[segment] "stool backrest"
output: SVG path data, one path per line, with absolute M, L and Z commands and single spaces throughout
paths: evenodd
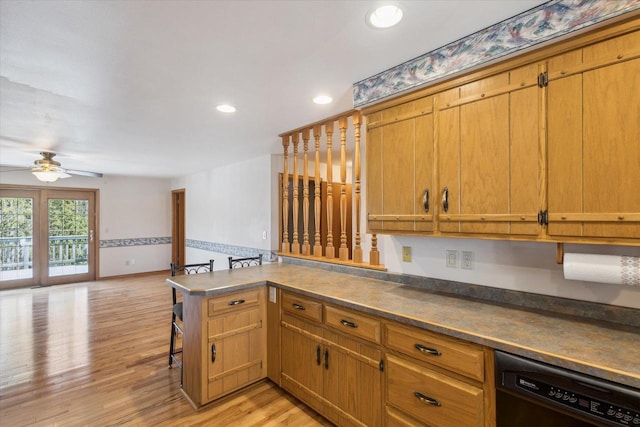
M 258 256 L 252 257 L 238 258 L 228 257 L 229 263 L 229 269 L 249 267 L 252 266 L 262 265 L 262 259 L 263 255 L 259 254 Z

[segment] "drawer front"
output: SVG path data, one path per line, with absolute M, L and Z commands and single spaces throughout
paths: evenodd
M 377 343 L 381 342 L 380 334 L 381 326 L 381 321 L 367 317 L 347 309 L 337 308 L 338 307 L 325 306 L 325 324 L 345 333 L 370 341 Z
M 387 384 L 387 402 L 421 421 L 430 425 L 439 427 L 452 426 L 473 426 L 480 427 L 484 425 L 483 390 L 473 386 L 406 361 L 392 355 L 388 355 L 386 372 Z
M 426 425 L 420 422 L 389 406 L 386 406 L 386 427 L 426 427 Z
M 322 322 L 322 303 L 303 296 L 286 292 L 282 292 L 282 309 L 295 315 L 310 320 L 318 322 Z
M 482 349 L 476 346 L 462 342 L 437 334 L 415 328 L 402 326 L 394 324 L 386 324 L 386 341 L 385 345 L 389 348 L 423 361 L 445 368 L 478 381 L 484 381 L 484 357 Z
M 262 291 L 259 289 L 254 289 L 249 291 L 234 293 L 214 298 L 208 299 L 208 316 L 212 316 L 227 312 L 234 310 L 239 310 L 247 306 L 258 304 Z

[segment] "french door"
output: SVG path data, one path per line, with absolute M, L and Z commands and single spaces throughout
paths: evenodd
M 40 285 L 44 286 L 48 285 L 95 280 L 96 274 L 97 237 L 95 233 L 96 227 L 96 190 L 32 189 L 10 189 L 0 188 L 0 289 Z

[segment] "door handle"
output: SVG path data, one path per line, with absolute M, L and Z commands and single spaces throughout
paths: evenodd
M 321 365 L 321 347 L 319 344 L 316 349 L 316 361 L 318 366 Z
M 214 363 L 216 359 L 216 346 L 214 342 L 211 347 L 211 362 Z
M 89 233 L 89 241 L 92 242 L 94 241 L 94 230 L 90 230 Z
M 439 407 L 441 404 L 438 400 L 431 398 L 415 390 L 414 395 L 414 396 L 422 402 L 431 405 Z
M 442 354 L 439 350 L 427 347 L 423 345 L 417 343 L 413 346 L 421 352 L 436 356 L 440 356 Z
M 324 354 L 324 366 L 327 371 L 329 368 L 329 353 L 328 349 L 325 349 Z
M 305 310 L 305 307 L 302 305 L 296 303 L 292 303 L 292 305 L 295 309 L 303 311 Z

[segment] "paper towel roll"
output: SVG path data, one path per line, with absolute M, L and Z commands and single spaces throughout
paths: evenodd
M 563 265 L 564 279 L 586 281 L 603 283 L 620 284 L 635 286 L 640 286 L 640 257 L 585 254 L 569 253 L 565 253 Z

